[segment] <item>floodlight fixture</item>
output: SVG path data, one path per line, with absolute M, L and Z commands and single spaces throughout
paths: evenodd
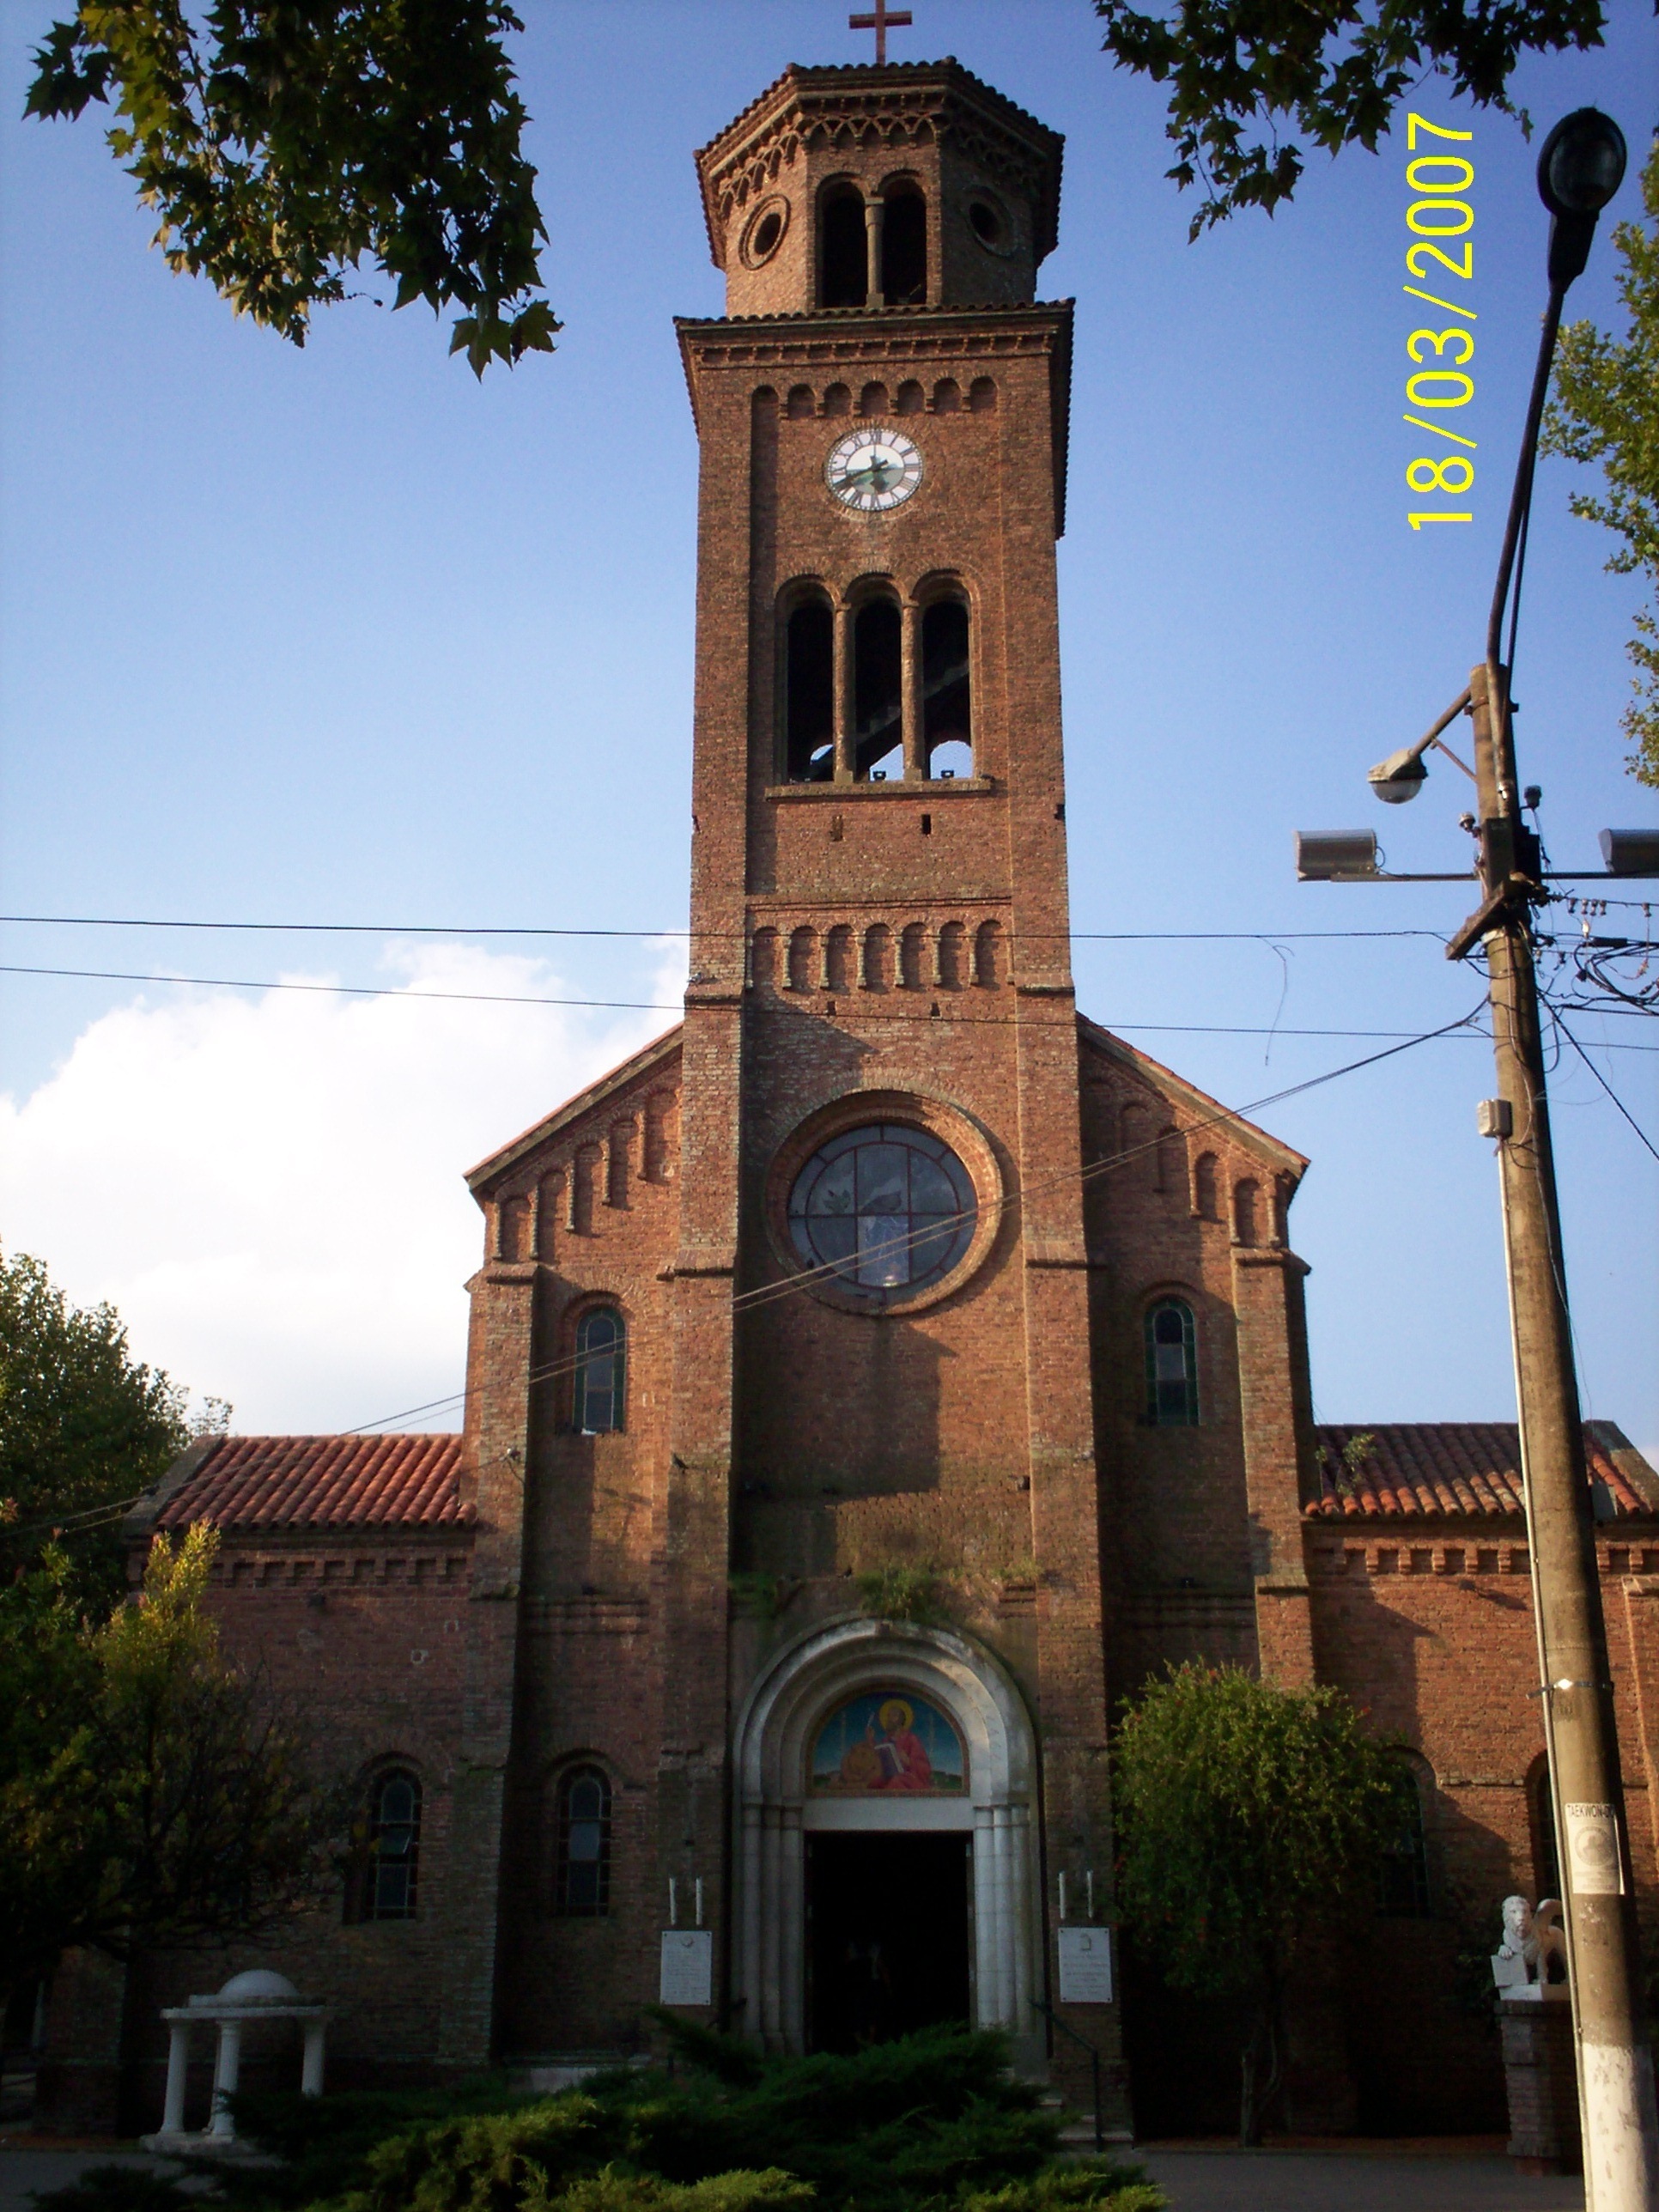
M 1659 877 L 1659 829 L 1621 830 L 1604 829 L 1600 834 L 1600 846 L 1609 875 L 1639 878 Z
M 1381 860 L 1376 833 L 1368 830 L 1296 833 L 1297 877 L 1302 881 L 1360 881 L 1381 879 Z

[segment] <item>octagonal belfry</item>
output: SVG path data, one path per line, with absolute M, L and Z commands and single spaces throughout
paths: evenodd
M 727 275 L 726 313 L 737 317 L 883 307 L 1018 305 L 1034 299 L 1036 269 L 1056 243 L 1062 139 L 949 58 L 940 63 L 789 70 L 696 156 L 713 259 Z

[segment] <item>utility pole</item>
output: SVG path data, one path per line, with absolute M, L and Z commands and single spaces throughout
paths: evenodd
M 1370 770 L 1372 792 L 1392 805 L 1414 798 L 1426 775 L 1423 756 L 1465 707 L 1474 718 L 1480 905 L 1446 945 L 1448 957 L 1463 960 L 1480 945 L 1486 953 L 1498 1095 L 1481 1107 L 1481 1133 L 1497 1140 L 1542 1711 L 1567 1936 L 1588 2212 L 1655 2212 L 1659 2203 L 1659 2142 L 1653 2067 L 1641 2008 L 1638 1941 L 1609 1664 L 1567 1297 L 1534 957 L 1533 909 L 1548 897 L 1539 838 L 1525 822 L 1501 631 L 1528 516 L 1538 438 L 1566 290 L 1585 267 L 1598 216 L 1623 179 L 1626 149 L 1617 124 L 1594 109 L 1580 109 L 1558 124 L 1542 145 L 1538 165 L 1539 193 L 1551 211 L 1547 311 L 1481 661 L 1467 689 L 1421 740 Z M 1305 879 L 1379 880 L 1374 836 L 1365 831 L 1299 838 L 1299 871 Z
M 1526 1510 L 1546 1734 L 1568 1936 L 1588 2212 L 1650 2212 L 1659 2190 L 1659 2148 L 1652 2063 L 1641 2012 L 1638 1935 L 1608 1656 L 1571 1334 L 1528 908 L 1540 891 L 1536 840 L 1522 822 L 1504 671 L 1491 661 L 1471 672 L 1484 903 L 1468 929 L 1484 920 L 1498 1096 L 1488 1130 L 1498 1144 Z
M 1471 672 L 1482 904 L 1447 945 L 1449 957 L 1464 957 L 1478 938 L 1486 951 L 1498 1089 L 1486 1129 L 1497 1140 L 1541 1698 L 1566 1922 L 1588 2212 L 1650 2212 L 1659 2197 L 1659 2142 L 1652 2061 L 1639 2001 L 1639 1946 L 1610 1670 L 1571 1328 L 1532 940 L 1531 908 L 1546 896 L 1539 840 L 1523 821 L 1502 626 L 1530 501 L 1537 442 L 1565 292 L 1585 266 L 1598 213 L 1622 177 L 1624 145 L 1617 127 L 1589 109 L 1559 124 L 1540 154 L 1539 189 L 1552 210 L 1547 311 L 1488 626 L 1485 661 Z

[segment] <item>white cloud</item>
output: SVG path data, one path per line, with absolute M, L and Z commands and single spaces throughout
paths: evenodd
M 127 1322 L 133 1350 L 198 1393 L 230 1398 L 240 1432 L 351 1427 L 459 1389 L 465 1370 L 465 1303 L 461 1286 L 481 1255 L 481 1218 L 461 1179 L 465 1170 L 670 1024 L 674 1016 L 414 999 L 419 990 L 580 995 L 539 960 L 461 947 L 392 948 L 381 964 L 398 981 L 375 1000 L 275 990 L 251 995 L 181 987 L 150 991 L 90 1024 L 54 1074 L 22 1103 L 0 1095 L 0 1228 L 8 1249 L 36 1253 L 77 1304 L 109 1298 Z M 684 986 L 684 947 L 666 944 L 638 998 L 673 1005 Z M 333 975 L 297 974 L 283 980 L 332 982 Z M 410 1425 L 456 1425 L 449 1413 Z

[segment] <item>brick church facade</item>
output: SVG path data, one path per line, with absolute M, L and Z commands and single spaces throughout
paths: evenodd
M 659 1993 L 771 2049 L 834 2047 L 945 2014 L 1006 2028 L 1021 2063 L 1077 2087 L 1076 2033 L 1101 2052 L 1115 2130 L 1225 2125 L 1236 2081 L 1206 2020 L 1156 1988 L 1114 1930 L 1109 1742 L 1116 1705 L 1167 1662 L 1193 1656 L 1341 1686 L 1405 1742 L 1422 1810 L 1380 1916 L 1310 1972 L 1297 2008 L 1286 2116 L 1293 2127 L 1471 2130 L 1503 2124 L 1498 2046 L 1456 1965 L 1504 1893 L 1553 1886 L 1515 1431 L 1470 1425 L 1315 1429 L 1292 1202 L 1305 1161 L 1078 1012 L 1070 969 L 1054 547 L 1064 518 L 1071 309 L 1036 297 L 1059 216 L 1060 139 L 951 63 L 789 70 L 697 157 L 726 315 L 678 325 L 702 452 L 690 979 L 682 1024 L 472 1170 L 483 1223 L 463 1436 L 212 1439 L 191 1449 L 131 1525 L 134 1547 L 204 1516 L 223 1531 L 216 1603 L 228 1643 L 300 1701 L 361 1792 L 365 1850 L 340 1899 L 258 1956 L 332 2007 L 335 2081 L 441 2080 L 500 2063 L 530 2081 L 644 2045 Z M 1653 1895 L 1659 1725 L 1659 1476 L 1605 1423 L 1589 1438 L 1639 1884 Z M 45 2094 L 56 2111 L 155 2123 L 166 2043 L 158 2009 L 219 1978 L 219 1961 L 149 1960 L 118 1975 L 82 1961 L 55 1988 Z

